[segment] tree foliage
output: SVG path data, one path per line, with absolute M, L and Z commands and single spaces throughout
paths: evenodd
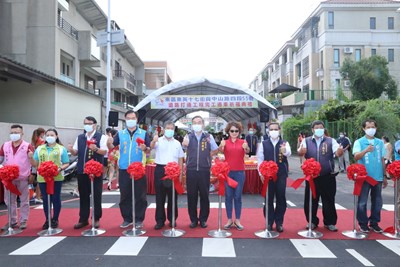
M 379 98 L 384 93 L 386 93 L 390 99 L 394 100 L 397 95 L 397 84 L 393 77 L 389 74 L 388 63 L 385 57 L 379 56 L 372 56 L 372 57 L 361 59 L 358 63 L 346 58 L 340 70 L 342 77 L 350 80 L 350 89 L 353 96 L 353 100 L 369 100 Z

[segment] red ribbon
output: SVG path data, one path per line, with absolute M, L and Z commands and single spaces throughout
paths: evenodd
M 0 169 L 0 177 L 1 181 L 7 190 L 16 195 L 21 195 L 21 194 L 17 188 L 12 182 L 14 180 L 18 178 L 19 176 L 19 167 L 16 165 L 7 165 L 1 168 Z
M 142 163 L 143 162 L 132 162 L 128 167 L 127 171 L 131 178 L 132 179 L 133 179 L 136 181 L 144 177 L 145 173 L 145 169 Z
M 44 179 L 46 183 L 46 190 L 47 194 L 51 195 L 54 194 L 54 177 L 58 175 L 58 167 L 54 162 L 50 161 L 44 161 L 46 162 L 42 162 L 38 168 L 38 172 Z
M 92 181 L 95 179 L 93 178 L 99 177 L 102 175 L 103 169 L 103 164 L 92 159 L 85 163 L 84 169 L 84 173 L 87 174 Z
M 170 162 L 164 167 L 165 171 L 165 177 L 164 177 L 160 180 L 163 180 L 170 179 L 174 184 L 175 189 L 179 195 L 184 193 L 184 190 L 179 180 L 181 169 L 178 163 L 174 162 Z
M 264 178 L 263 189 L 262 187 L 261 195 L 266 198 L 266 194 L 268 186 L 269 180 L 271 180 L 274 182 L 278 181 L 277 180 L 277 175 L 279 168 L 277 164 L 273 161 L 263 161 L 260 165 L 259 169 L 261 174 Z
M 217 161 L 216 162 L 212 167 L 211 170 L 213 175 L 217 177 L 219 181 L 219 189 L 218 194 L 221 196 L 225 195 L 225 180 L 229 186 L 233 188 L 236 188 L 238 184 L 237 181 L 233 180 L 232 178 L 228 177 L 228 174 L 230 170 L 230 168 L 227 162 Z
M 90 147 L 90 145 L 95 144 L 96 144 L 96 140 L 94 139 L 89 139 L 91 140 L 87 140 L 86 144 L 87 142 L 87 147 Z
M 365 166 L 361 164 L 357 163 L 353 164 L 351 164 L 347 169 L 347 176 L 349 180 L 353 180 L 355 183 L 354 187 L 353 194 L 359 196 L 361 193 L 362 185 L 366 182 L 373 186 L 375 186 L 378 182 L 374 179 L 371 177 L 367 175 L 367 172 Z
M 137 145 L 140 147 L 140 145 L 145 143 L 145 140 L 141 139 L 143 138 L 137 137 L 136 140 Z
M 310 158 L 305 161 L 302 166 L 303 174 L 304 172 L 305 176 L 294 181 L 293 182 L 290 186 L 294 188 L 294 189 L 298 189 L 303 182 L 304 181 L 308 181 L 312 194 L 313 198 L 316 198 L 316 191 L 315 184 L 313 180 L 317 177 L 318 177 L 321 171 L 321 166 L 319 162 L 315 161 L 315 159 L 314 158 Z

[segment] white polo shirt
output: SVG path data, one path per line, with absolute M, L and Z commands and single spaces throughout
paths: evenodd
M 165 165 L 170 162 L 177 162 L 178 164 L 178 159 L 184 157 L 184 153 L 181 145 L 180 142 L 173 138 L 169 140 L 164 136 L 160 137 L 156 143 L 154 148 L 156 153 L 155 162 L 156 164 Z

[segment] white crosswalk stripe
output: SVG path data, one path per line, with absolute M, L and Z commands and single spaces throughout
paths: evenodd
M 233 239 L 229 238 L 204 238 L 203 240 L 202 253 L 202 257 L 236 257 L 235 249 L 234 248 Z
M 302 239 L 289 239 L 303 258 L 336 258 L 336 257 L 320 240 Z
M 10 255 L 40 255 L 61 241 L 67 237 L 64 236 L 52 236 L 48 237 L 41 237 L 37 238 L 18 249 L 10 253 Z
M 103 191 L 102 195 L 120 195 L 120 191 Z
M 104 255 L 113 256 L 137 256 L 145 244 L 148 238 L 149 237 L 120 237 Z
M 359 261 L 365 266 L 376 266 L 368 260 L 363 256 L 356 251 L 357 250 L 351 249 L 347 249 L 345 250 Z
M 382 209 L 389 211 L 394 211 L 394 204 L 383 204 L 382 207 Z
M 378 242 L 395 253 L 400 256 L 400 240 L 377 240 L 377 242 Z

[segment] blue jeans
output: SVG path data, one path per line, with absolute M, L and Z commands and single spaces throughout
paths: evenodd
M 228 176 L 234 180 L 238 182 L 238 184 L 236 188 L 234 188 L 230 187 L 225 181 L 225 201 L 226 211 L 228 219 L 232 219 L 232 210 L 233 206 L 232 203 L 234 203 L 235 211 L 235 215 L 236 219 L 240 219 L 242 206 L 242 194 L 245 178 L 245 172 L 243 171 L 230 171 Z
M 50 196 L 50 200 L 53 206 L 53 215 L 52 219 L 58 221 L 59 216 L 61 208 L 61 193 L 62 181 L 55 181 L 54 184 L 54 194 Z M 47 222 L 48 220 L 48 195 L 46 191 L 46 183 L 38 183 L 39 185 L 42 196 L 43 202 L 43 208 L 46 220 Z
M 378 182 L 378 184 L 372 187 L 368 182 L 364 182 L 362 186 L 361 193 L 358 200 L 357 215 L 357 219 L 360 226 L 367 226 L 369 221 L 369 225 L 377 225 L 380 221 L 380 214 L 382 207 L 383 202 L 382 199 L 382 182 Z M 367 205 L 369 192 L 371 192 L 371 214 L 369 218 L 367 216 Z

